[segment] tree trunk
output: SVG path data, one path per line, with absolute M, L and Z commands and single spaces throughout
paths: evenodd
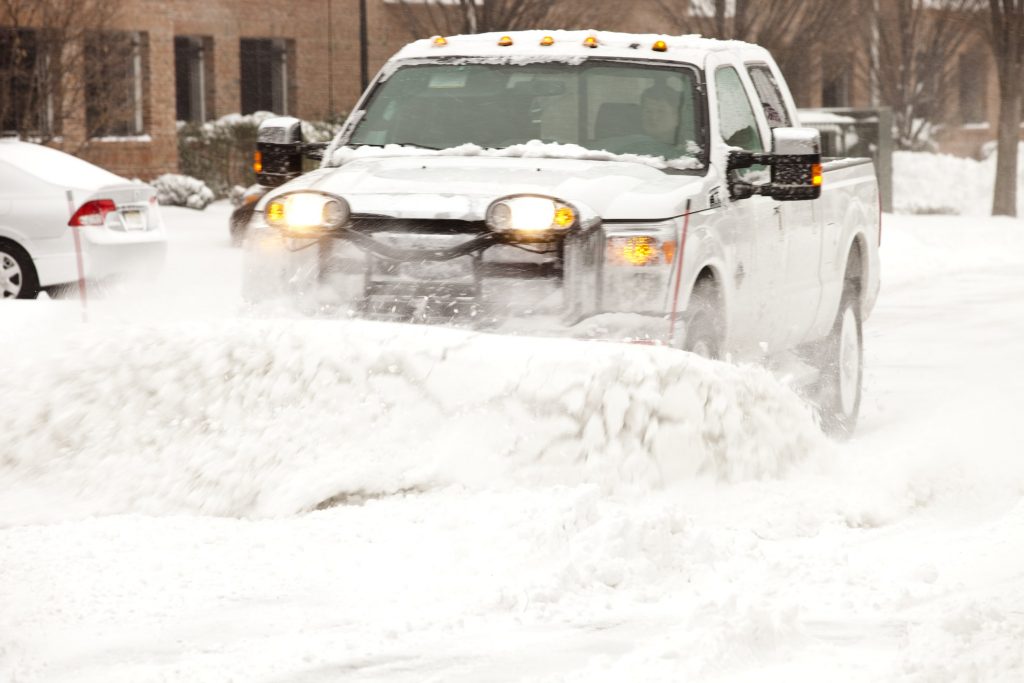
M 995 187 L 993 198 L 992 215 L 1017 216 L 1017 190 L 1018 184 L 1017 163 L 1020 125 L 1022 117 L 1022 90 L 1020 81 L 1009 74 L 1001 74 L 1000 83 L 1000 107 L 998 129 L 998 144 Z M 1012 70 L 1011 65 L 1003 65 L 1000 69 Z

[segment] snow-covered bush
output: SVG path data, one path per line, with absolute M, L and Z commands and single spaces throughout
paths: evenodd
M 211 203 L 215 198 L 214 194 L 204 182 L 196 178 L 185 175 L 175 174 L 163 174 L 150 183 L 157 189 L 157 201 L 162 205 L 181 206 L 199 210 L 203 209 Z
M 228 196 L 233 186 L 239 185 L 246 187 L 255 182 L 251 164 L 259 123 L 276 115 L 270 112 L 262 111 L 245 115 L 234 113 L 201 124 L 178 122 L 179 165 L 182 173 L 201 179 L 212 189 L 216 196 Z M 340 127 L 343 118 L 326 121 L 303 122 L 303 135 L 308 142 L 329 141 Z

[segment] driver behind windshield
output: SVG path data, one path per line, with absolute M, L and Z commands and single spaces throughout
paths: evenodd
M 641 154 L 663 157 L 669 159 L 679 157 L 683 153 L 685 142 L 680 139 L 680 113 L 682 102 L 681 93 L 664 84 L 655 84 L 646 89 L 641 95 L 639 117 L 639 131 L 631 134 L 624 134 L 597 141 L 599 146 L 611 152 Z

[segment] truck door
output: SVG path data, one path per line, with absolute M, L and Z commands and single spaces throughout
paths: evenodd
M 784 312 L 778 332 L 782 347 L 790 347 L 802 341 L 815 321 L 821 297 L 820 266 L 822 243 L 821 216 L 817 214 L 819 201 L 792 201 L 779 203 L 777 208 L 782 249 L 780 254 L 779 279 L 776 294 Z M 746 68 L 760 103 L 764 118 L 769 130 L 779 127 L 793 127 L 794 122 L 787 106 L 778 80 L 768 63 L 746 63 Z
M 733 329 L 749 341 L 768 349 L 775 348 L 780 341 L 779 322 L 780 309 L 777 304 L 775 293 L 782 284 L 780 262 L 784 257 L 782 238 L 780 234 L 780 217 L 777 213 L 779 202 L 767 197 L 756 195 L 749 198 L 729 203 L 740 232 L 753 241 L 753 263 L 745 264 L 736 276 L 738 297 L 748 302 L 736 310 L 737 317 L 748 317 L 733 324 Z M 727 147 L 737 147 L 750 151 L 766 151 L 762 133 L 749 96 L 736 67 L 724 64 L 715 70 L 715 92 L 717 101 L 718 129 L 721 139 Z M 762 165 L 738 171 L 746 182 L 759 184 L 769 181 L 768 169 Z

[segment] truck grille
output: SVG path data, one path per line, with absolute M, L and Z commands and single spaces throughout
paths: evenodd
M 355 215 L 352 220 L 354 229 L 370 234 L 380 232 L 434 234 L 480 234 L 488 231 L 486 224 L 481 221 L 469 221 L 450 219 L 405 219 L 380 216 L 360 215 Z

